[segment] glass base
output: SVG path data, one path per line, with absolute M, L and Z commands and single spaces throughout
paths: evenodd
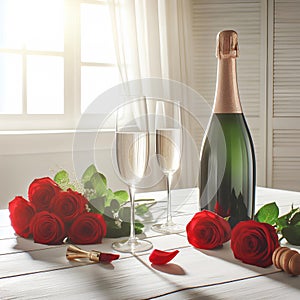
M 185 226 L 184 226 L 180 224 L 176 224 L 172 222 L 173 223 L 158 224 L 154 224 L 151 228 L 153 231 L 166 234 L 181 233 L 186 231 Z
M 145 240 L 141 240 L 136 238 L 137 239 L 131 240 L 130 239 L 117 242 L 115 242 L 112 244 L 112 248 L 117 251 L 122 252 L 129 253 L 133 253 L 146 251 L 152 248 L 153 246 L 151 242 Z

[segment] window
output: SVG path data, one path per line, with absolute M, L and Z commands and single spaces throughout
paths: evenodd
M 82 3 L 80 8 L 81 16 L 81 112 L 83 112 L 90 103 L 100 94 L 108 88 L 112 87 L 119 81 L 117 68 L 115 64 L 115 57 L 113 41 L 113 35 L 111 29 L 111 23 L 109 15 L 108 7 L 105 5 L 86 3 Z
M 119 82 L 117 68 L 115 62 L 114 48 L 109 15 L 109 10 L 106 1 L 88 0 L 1 0 L 0 6 L 0 130 L 43 129 L 68 129 L 75 128 L 80 115 L 95 98 L 104 91 Z

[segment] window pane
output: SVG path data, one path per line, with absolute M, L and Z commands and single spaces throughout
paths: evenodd
M 38 50 L 44 50 L 63 51 L 64 47 L 64 0 L 26 0 L 26 9 L 26 45 L 27 49 Z
M 87 62 L 94 62 L 115 63 L 115 57 L 113 39 L 113 35 L 111 29 L 111 23 L 109 15 L 109 11 L 107 5 L 101 5 L 81 4 L 81 57 L 82 61 Z
M 22 0 L 1 0 L 0 3 L 0 48 L 22 48 L 23 30 L 22 18 L 23 10 L 19 9 Z
M 100 95 L 105 91 L 119 83 L 118 71 L 116 67 L 82 67 L 81 72 L 81 112 L 84 112 L 87 107 L 91 103 Z
M 11 54 L 0 54 L 0 114 L 11 114 L 22 113 L 22 60 L 21 55 Z
M 62 57 L 40 56 L 34 56 L 30 55 L 27 59 L 27 110 L 29 114 L 64 114 L 64 62 Z
M 63 51 L 64 47 L 64 0 L 0 0 L 0 47 L 5 48 L 20 48 L 24 45 L 26 45 L 27 49 L 34 50 Z

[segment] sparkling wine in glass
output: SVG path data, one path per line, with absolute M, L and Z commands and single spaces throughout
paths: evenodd
M 152 248 L 152 243 L 148 241 L 139 239 L 135 235 L 135 209 L 134 205 L 136 188 L 143 177 L 148 164 L 149 152 L 149 142 L 148 119 L 146 98 L 142 97 L 126 103 L 117 110 L 115 142 L 116 158 L 118 173 L 123 181 L 128 185 L 131 206 L 130 223 L 130 235 L 128 239 L 123 241 L 113 242 L 112 247 L 116 250 L 122 252 L 129 252 L 134 253 L 148 250 Z
M 179 102 L 165 101 L 158 101 L 156 105 L 156 118 L 155 122 L 156 130 L 156 141 L 155 150 L 159 167 L 166 177 L 168 199 L 167 200 L 167 217 L 165 223 L 159 224 L 155 224 L 151 227 L 154 231 L 167 234 L 184 232 L 185 228 L 183 225 L 174 223 L 172 219 L 171 189 L 172 180 L 175 172 L 179 170 L 181 161 L 182 145 L 182 132 L 181 119 L 180 106 Z

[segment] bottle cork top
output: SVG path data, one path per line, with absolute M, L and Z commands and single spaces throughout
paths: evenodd
M 235 58 L 239 56 L 238 39 L 238 33 L 232 30 L 226 30 L 218 33 L 217 37 L 216 48 L 216 57 L 219 58 Z

